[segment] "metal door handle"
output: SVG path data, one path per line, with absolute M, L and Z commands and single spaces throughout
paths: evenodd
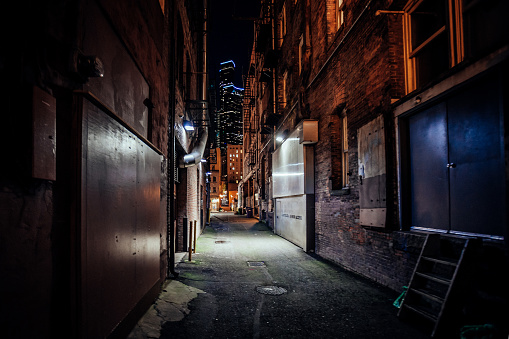
M 456 166 L 456 164 L 454 163 L 448 163 L 447 166 L 447 168 L 455 168 Z

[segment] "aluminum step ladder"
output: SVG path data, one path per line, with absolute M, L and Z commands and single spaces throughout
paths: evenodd
M 431 337 L 435 337 L 440 330 L 444 320 L 448 320 L 446 312 L 452 307 L 451 295 L 458 286 L 458 278 L 460 270 L 465 264 L 466 253 L 474 239 L 458 238 L 437 234 L 428 234 L 410 281 L 406 295 L 397 314 L 403 319 L 412 319 L 419 322 L 430 331 Z

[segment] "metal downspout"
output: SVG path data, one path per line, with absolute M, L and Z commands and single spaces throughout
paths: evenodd
M 174 223 L 175 215 L 175 203 L 174 199 L 175 191 L 175 135 L 174 131 L 175 119 L 175 53 L 176 49 L 174 36 L 175 32 L 175 19 L 176 7 L 173 0 L 171 11 L 172 18 L 169 23 L 174 26 L 170 30 L 170 34 L 169 67 L 169 96 L 168 147 L 168 153 L 167 158 L 169 162 L 167 169 L 167 190 L 168 194 L 167 199 L 167 245 L 168 257 L 167 278 L 172 275 L 176 278 L 180 275 L 175 270 L 175 227 Z M 168 18 L 171 18 L 169 13 Z

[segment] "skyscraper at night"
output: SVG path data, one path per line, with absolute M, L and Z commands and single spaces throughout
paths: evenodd
M 230 60 L 220 64 L 219 79 L 219 109 L 217 113 L 218 132 L 219 146 L 224 153 L 228 144 L 233 145 L 242 145 L 243 141 L 242 103 L 243 99 L 244 89 L 234 86 L 233 82 L 235 71 L 235 66 L 234 62 Z

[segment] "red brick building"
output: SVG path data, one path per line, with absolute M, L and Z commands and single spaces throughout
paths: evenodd
M 501 14 L 508 8 L 505 1 L 482 2 L 342 0 L 315 1 L 288 0 L 284 1 L 262 1 L 261 17 L 257 22 L 250 70 L 245 79 L 244 120 L 244 178 L 241 184 L 243 206 L 251 206 L 260 210 L 256 215 L 271 225 L 275 232 L 322 257 L 398 291 L 409 283 L 424 242 L 428 233 L 447 235 L 446 239 L 481 239 L 481 262 L 475 269 L 487 279 L 478 281 L 472 299 L 489 304 L 491 297 L 479 298 L 487 281 L 502 281 L 501 272 L 507 269 L 507 183 L 507 117 L 508 25 Z M 493 192 L 489 199 L 478 190 L 481 186 L 483 192 Z M 491 291 L 495 299 L 505 294 Z M 291 194 L 281 193 L 282 188 L 290 190 Z M 308 136 L 317 133 L 318 140 Z

